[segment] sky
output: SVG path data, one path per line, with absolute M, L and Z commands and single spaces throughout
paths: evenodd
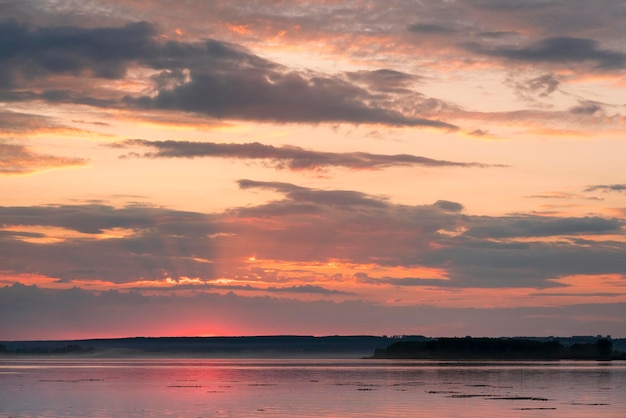
M 626 25 L 626 0 L 430 0 L 398 1 L 0 0 L 0 340 L 70 339 L 139 336 L 341 335 L 512 336 L 626 335 Z

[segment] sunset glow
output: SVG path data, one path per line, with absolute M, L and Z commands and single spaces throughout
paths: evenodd
M 626 53 L 623 1 L 601 0 L 591 9 L 584 0 L 535 0 L 379 1 L 224 1 L 196 2 L 117 0 L 48 1 L 4 3 L 0 26 L 0 309 L 2 340 L 126 336 L 304 334 L 554 335 L 599 334 L 626 336 Z

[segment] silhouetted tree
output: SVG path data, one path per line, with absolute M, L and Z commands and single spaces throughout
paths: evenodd
M 599 355 L 603 357 L 607 357 L 611 355 L 612 353 L 613 344 L 611 340 L 606 338 L 600 338 L 596 343 L 596 349 Z

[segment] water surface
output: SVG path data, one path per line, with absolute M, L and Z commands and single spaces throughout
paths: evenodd
M 140 358 L 105 359 L 48 357 L 0 357 L 0 417 L 19 417 L 361 417 L 413 417 L 418 416 L 463 417 L 503 416 L 512 417 L 626 417 L 626 362 L 564 361 L 542 362 L 486 362 L 355 360 L 263 360 Z

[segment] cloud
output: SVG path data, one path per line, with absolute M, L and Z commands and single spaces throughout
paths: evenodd
M 10 138 L 15 138 L 35 134 L 74 134 L 85 133 L 85 131 L 75 128 L 63 125 L 54 119 L 50 117 L 34 114 L 20 112 L 16 112 L 4 110 L 0 110 L 0 136 L 4 136 Z
M 0 142 L 0 175 L 16 175 L 29 174 L 48 169 L 77 166 L 86 165 L 88 160 L 80 158 L 61 157 L 35 153 L 25 146 L 21 145 Z
M 189 43 L 158 39 L 156 29 L 148 22 L 138 22 L 119 27 L 83 28 L 75 26 L 43 27 L 32 29 L 15 21 L 0 22 L 0 90 L 0 97 L 12 101 L 41 99 L 45 101 L 77 103 L 95 106 L 129 106 L 135 108 L 174 110 L 208 115 L 212 117 L 273 122 L 317 123 L 324 122 L 366 123 L 426 127 L 455 130 L 456 126 L 445 122 L 402 112 L 392 91 L 380 93 L 387 84 L 407 84 L 406 75 L 390 70 L 381 70 L 361 75 L 361 81 L 369 82 L 376 94 L 349 81 L 350 75 L 329 75 L 303 70 L 296 71 L 257 56 L 242 47 L 210 39 Z M 61 89 L 47 89 L 43 92 L 29 87 L 34 79 L 57 75 L 111 79 L 123 79 L 130 67 L 144 66 L 159 72 L 150 78 L 155 90 L 149 95 L 126 95 L 122 103 L 111 101 L 112 97 L 102 97 Z M 109 91 L 109 96 L 118 97 L 121 91 Z
M 174 228 L 184 228 L 183 223 L 179 226 L 173 221 L 180 220 L 200 224 L 204 224 L 207 220 L 207 216 L 192 212 L 174 211 L 146 206 L 128 206 L 121 209 L 117 209 L 111 206 L 96 204 L 82 205 L 35 206 L 23 207 L 18 206 L 0 207 L 0 214 L 3 224 L 26 226 L 31 226 L 35 225 L 65 228 L 87 234 L 102 234 L 104 230 L 115 228 L 147 229 L 158 227 L 181 233 L 184 232 L 188 233 L 193 231 L 178 230 Z M 202 231 L 206 233 L 209 229 L 203 227 Z M 201 225 L 195 225 L 195 229 Z
M 227 62 L 227 69 L 219 69 L 211 62 L 207 62 L 206 66 L 190 69 L 190 81 L 171 89 L 160 89 L 155 96 L 126 97 L 125 102 L 133 107 L 188 111 L 206 114 L 213 117 L 274 122 L 316 123 L 325 122 L 377 123 L 400 126 L 415 126 L 439 128 L 449 130 L 458 129 L 454 125 L 417 116 L 407 116 L 389 106 L 386 101 L 364 89 L 341 78 L 312 73 L 291 71 L 271 65 L 258 59 L 252 61 L 249 56 Z M 259 66 L 254 61 L 261 61 Z
M 197 293 L 190 296 L 176 296 L 143 295 L 137 292 L 124 293 L 115 291 L 95 293 L 80 289 L 54 290 L 16 284 L 0 288 L 0 315 L 3 319 L 1 326 L 3 338 L 7 340 L 66 339 L 140 336 L 241 335 L 269 335 L 302 334 L 303 330 L 314 335 L 371 335 L 394 334 L 441 336 L 485 335 L 492 336 L 539 335 L 621 335 L 624 325 L 625 303 L 587 304 L 555 307 L 487 308 L 441 308 L 426 306 L 388 306 L 358 301 L 336 303 L 329 301 L 303 301 L 285 298 L 263 297 L 247 297 L 230 294 Z
M 589 62 L 595 63 L 595 68 L 599 70 L 613 70 L 625 68 L 626 60 L 626 54 L 620 52 L 602 49 L 595 40 L 583 38 L 565 37 L 551 37 L 540 40 L 531 45 L 524 47 L 505 46 L 489 47 L 477 44 L 468 44 L 467 48 L 471 51 L 480 54 L 514 61 L 555 64 Z
M 247 240 L 240 240 L 240 245 L 257 249 L 258 258 L 274 258 L 274 243 L 281 242 L 281 258 L 292 260 L 324 260 L 337 258 L 363 264 L 372 263 L 382 266 L 420 266 L 445 269 L 449 278 L 445 283 L 445 287 L 539 287 L 556 286 L 549 279 L 566 274 L 574 274 L 577 269 L 593 274 L 604 274 L 620 272 L 626 267 L 626 261 L 620 254 L 626 247 L 624 243 L 611 241 L 611 236 L 622 234 L 623 221 L 596 217 L 576 218 L 548 218 L 530 215 L 524 216 L 481 217 L 460 214 L 461 204 L 439 202 L 433 205 L 411 206 L 398 205 L 382 199 L 356 192 L 315 190 L 282 183 L 240 181 L 241 187 L 250 188 L 262 187 L 283 193 L 285 198 L 254 207 L 240 208 L 231 212 L 233 219 L 248 219 Z M 567 236 L 607 236 L 606 245 L 600 240 L 593 246 L 568 240 Z M 515 242 L 522 237 L 526 242 Z M 553 242 L 544 242 L 549 236 Z
M 0 262 L 5 270 L 48 276 L 64 280 L 98 280 L 116 283 L 134 282 L 142 278 L 151 279 L 167 277 L 177 278 L 182 276 L 212 278 L 213 267 L 209 262 L 215 255 L 214 239 L 210 237 L 219 232 L 219 228 L 210 216 L 197 213 L 131 205 L 121 209 L 104 205 L 71 205 L 16 207 L 0 207 L 0 225 L 4 226 L 5 234 L 0 237 Z M 29 232 L 34 229 L 48 239 L 39 244 L 22 238 L 23 231 Z M 61 229 L 53 236 L 49 235 L 49 228 Z M 71 234 L 72 230 L 81 234 Z M 128 231 L 120 234 L 119 230 Z
M 442 25 L 433 23 L 416 23 L 409 26 L 408 29 L 409 31 L 417 33 L 421 35 L 448 35 L 455 34 L 456 30 L 447 26 Z
M 589 186 L 583 190 L 586 192 L 592 192 L 596 191 L 609 192 L 615 191 L 617 192 L 621 192 L 626 191 L 626 184 L 612 184 L 608 185 L 595 185 Z
M 481 37 L 488 39 L 494 39 L 513 38 L 517 37 L 521 34 L 520 33 L 515 31 L 489 31 L 485 32 L 481 32 L 477 34 L 480 38 Z
M 327 289 L 320 286 L 312 285 L 295 285 L 297 286 L 279 287 L 270 287 L 263 290 L 274 293 L 298 293 L 309 294 L 332 295 L 349 295 L 352 293 L 337 290 Z
M 584 101 L 580 101 L 579 105 L 570 108 L 569 111 L 572 113 L 582 115 L 593 115 L 603 110 L 602 104 L 592 101 L 586 100 Z
M 555 192 L 548 192 L 540 194 L 534 195 L 525 196 L 526 198 L 543 199 L 574 199 L 597 200 L 602 200 L 601 198 L 595 197 L 591 197 L 565 192 L 553 191 Z
M 497 219 L 476 217 L 470 228 L 466 233 L 467 236 L 486 238 L 508 238 L 513 237 L 573 235 L 588 234 L 604 234 L 619 233 L 625 222 L 618 219 L 608 219 L 597 217 L 569 218 L 554 218 L 530 216 L 511 216 Z
M 386 69 L 381 69 L 377 70 L 371 71 L 364 70 L 345 73 L 349 80 L 365 84 L 369 88 L 377 91 L 388 92 L 405 92 L 408 87 L 413 83 L 422 79 L 422 77 L 394 70 Z
M 522 82 L 511 79 L 507 80 L 507 84 L 511 85 L 516 91 L 519 97 L 525 100 L 529 100 L 533 101 L 536 97 L 544 98 L 549 96 L 558 89 L 560 82 L 553 74 L 543 74 L 543 75 L 522 81 Z
M 573 274 L 608 274 L 626 271 L 626 244 L 611 237 L 623 234 L 624 221 L 617 219 L 594 217 L 570 218 L 550 218 L 533 215 L 519 216 L 478 216 L 464 214 L 460 203 L 442 200 L 426 205 L 400 205 L 382 197 L 349 190 L 321 190 L 280 182 L 241 180 L 237 183 L 244 190 L 270 190 L 282 195 L 276 199 L 252 206 L 233 207 L 221 213 L 206 214 L 143 206 L 112 207 L 97 204 L 21 207 L 0 207 L 0 262 L 5 272 L 40 275 L 68 281 L 78 280 L 129 283 L 145 280 L 196 278 L 203 281 L 226 277 L 238 286 L 238 277 L 251 276 L 267 283 L 281 283 L 281 288 L 335 282 L 337 270 L 319 271 L 312 267 L 284 268 L 279 273 L 277 265 L 327 265 L 331 259 L 354 265 L 378 266 L 376 276 L 385 277 L 388 268 L 435 268 L 448 278 L 441 286 L 461 288 L 549 287 L 562 286 L 551 279 Z M 415 277 L 405 276 L 399 285 L 415 284 L 410 279 L 423 279 L 421 274 Z M 594 246 L 585 240 L 586 236 L 594 236 Z M 49 228 L 61 229 L 53 237 Z M 307 282 L 315 276 L 322 282 Z
M 489 167 L 489 165 L 477 163 L 466 163 L 431 159 L 425 157 L 406 154 L 391 155 L 373 154 L 362 152 L 336 153 L 307 150 L 296 146 L 282 146 L 278 147 L 259 143 L 232 144 L 224 144 L 208 142 L 173 141 L 150 141 L 137 139 L 115 144 L 115 147 L 132 147 L 137 146 L 155 149 L 155 151 L 141 154 L 133 153 L 124 156 L 140 156 L 146 158 L 187 158 L 208 157 L 262 160 L 267 165 L 276 169 L 303 170 L 316 170 L 331 167 L 342 167 L 352 169 L 380 169 L 389 167 L 408 166 L 447 167 Z
M 463 210 L 463 205 L 459 203 L 455 202 L 447 201 L 443 200 L 439 200 L 433 205 L 447 212 L 459 212 Z
M 447 280 L 434 278 L 422 277 L 407 277 L 397 278 L 383 277 L 379 278 L 375 277 L 371 277 L 365 273 L 358 273 L 354 275 L 357 277 L 359 283 L 371 285 L 379 285 L 383 284 L 401 287 L 446 287 L 447 283 Z
M 151 53 L 152 43 L 150 39 L 155 35 L 153 28 L 145 22 L 131 23 L 118 28 L 100 28 L 90 29 L 73 26 L 45 27 L 33 29 L 24 24 L 10 20 L 0 22 L 0 63 L 2 64 L 0 72 L 0 87 L 14 85 L 22 76 L 28 79 L 54 74 L 68 74 L 79 75 L 87 72 L 97 77 L 114 79 L 123 77 L 129 63 L 145 57 Z
M 333 206 L 342 206 L 346 207 L 355 206 L 381 208 L 385 208 L 387 204 L 384 198 L 370 196 L 364 193 L 346 190 L 320 190 L 307 188 L 294 185 L 289 183 L 275 182 L 264 182 L 244 179 L 238 181 L 239 187 L 243 189 L 260 188 L 273 190 L 285 194 L 286 198 L 292 201 L 302 203 L 310 203 Z
M 528 10 L 549 8 L 552 6 L 552 2 L 548 0 L 510 0 L 506 2 L 502 2 L 495 0 L 480 0 L 476 3 L 477 7 L 502 12 L 519 12 Z
M 424 260 L 436 264 L 441 264 L 445 259 L 448 263 L 447 285 L 458 286 L 464 285 L 479 288 L 544 288 L 565 286 L 551 280 L 560 277 L 579 274 L 585 275 L 622 274 L 626 266 L 626 259 L 621 255 L 626 249 L 624 242 L 610 241 L 600 244 L 596 242 L 594 245 L 571 243 L 565 240 L 558 240 L 554 242 L 490 242 L 486 240 L 464 240 L 462 236 L 456 240 L 456 245 L 449 245 L 441 250 L 427 255 Z

